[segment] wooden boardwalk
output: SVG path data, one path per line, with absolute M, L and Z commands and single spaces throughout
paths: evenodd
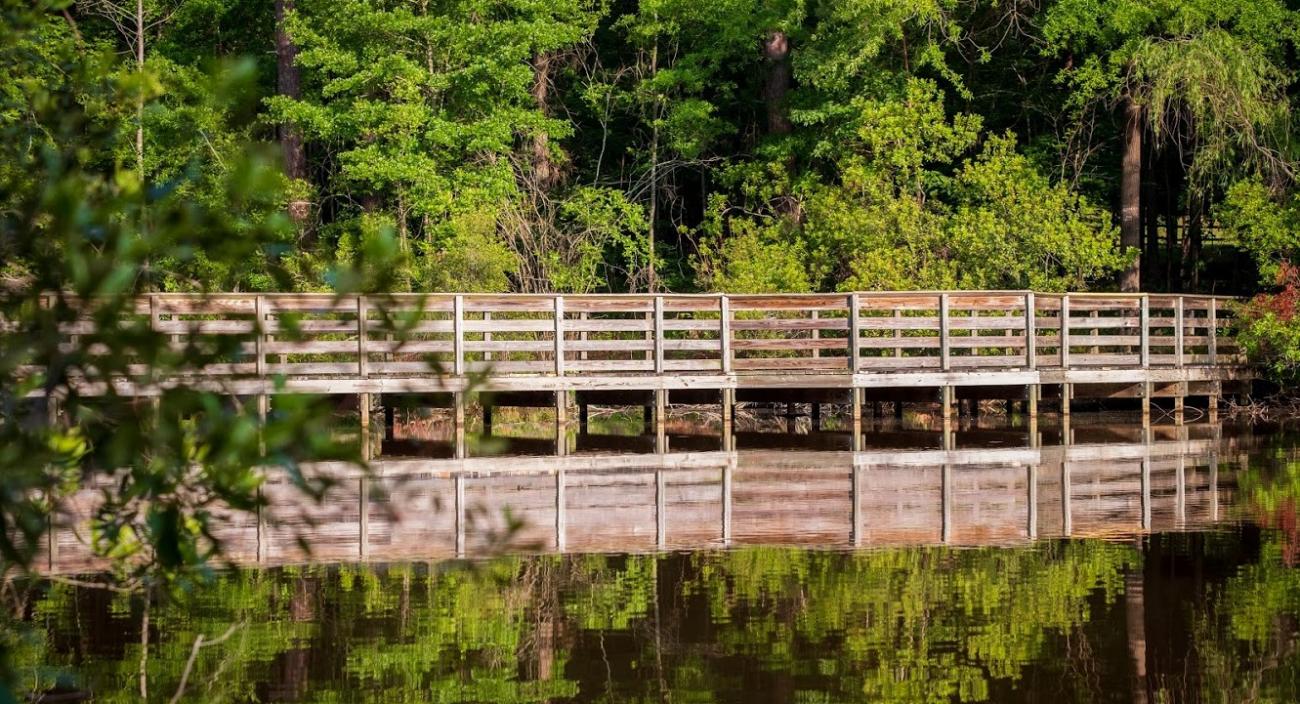
M 340 481 L 323 505 L 304 502 L 293 487 L 275 480 L 265 490 L 275 522 L 235 513 L 217 525 L 229 559 L 240 564 L 279 565 L 309 561 L 394 561 L 486 556 L 503 552 L 622 552 L 749 545 L 804 545 L 839 548 L 921 545 L 1012 545 L 1066 536 L 1112 537 L 1158 531 L 1207 528 L 1233 517 L 1235 470 L 1249 438 L 1225 437 L 1217 426 L 1154 427 L 1151 441 L 953 450 L 790 451 L 690 452 L 642 455 L 380 460 L 368 476 L 347 465 L 311 467 L 311 471 L 334 473 Z M 103 566 L 86 548 L 87 521 L 99 494 L 89 486 L 69 501 L 43 565 L 60 573 L 90 572 Z M 510 532 L 506 512 L 520 527 Z
M 669 404 L 716 404 L 729 424 L 736 402 L 807 404 L 816 417 L 824 403 L 844 406 L 857 425 L 865 403 L 937 403 L 939 415 L 948 419 L 961 399 L 995 398 L 1020 402 L 1032 418 L 1045 397 L 1068 415 L 1073 398 L 1133 398 L 1149 413 L 1152 398 L 1169 398 L 1179 413 L 1185 397 L 1203 398 L 1212 414 L 1223 394 L 1239 392 L 1252 376 L 1231 333 L 1231 301 L 1211 296 L 1136 294 L 1046 294 L 1023 291 L 760 295 L 555 295 L 453 294 L 358 296 L 288 294 L 153 295 L 139 299 L 124 326 L 145 326 L 170 337 L 177 348 L 216 349 L 225 340 L 234 351 L 157 382 L 141 364 L 119 379 L 82 379 L 78 392 L 152 396 L 168 385 L 192 385 L 259 399 L 264 412 L 276 393 L 357 395 L 364 428 L 373 407 L 384 406 L 390 426 L 394 408 L 415 405 L 453 407 L 458 428 L 465 427 L 465 408 L 477 400 L 490 426 L 493 406 L 553 406 L 558 424 L 566 424 L 575 403 L 582 422 L 590 405 L 638 405 L 661 428 Z M 64 326 L 70 350 L 76 337 L 97 331 L 90 317 Z

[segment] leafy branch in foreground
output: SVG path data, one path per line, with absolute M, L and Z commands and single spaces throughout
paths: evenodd
M 355 443 L 333 436 L 324 425 L 333 409 L 316 399 L 282 396 L 266 419 L 226 388 L 188 389 L 168 383 L 182 371 L 239 360 L 261 328 L 260 321 L 239 334 L 189 335 L 185 343 L 156 328 L 137 298 L 190 268 L 203 269 L 205 290 L 232 290 L 253 279 L 278 288 L 289 283 L 279 264 L 292 241 L 292 226 L 284 210 L 285 179 L 262 147 L 252 142 L 212 163 L 197 157 L 188 169 L 165 181 L 146 181 L 137 169 L 101 161 L 132 129 L 104 116 L 103 110 L 147 76 L 122 76 L 109 70 L 113 57 L 87 50 L 74 30 L 59 21 L 56 5 L 5 6 L 0 23 L 0 64 L 27 78 L 0 90 L 0 261 L 22 263 L 3 269 L 0 309 L 0 555 L 9 567 L 29 567 L 66 494 L 83 487 L 99 488 L 91 541 L 98 555 L 112 558 L 133 584 L 164 585 L 203 569 L 221 554 L 212 530 L 222 512 L 255 510 L 264 504 L 259 489 L 269 472 L 277 472 L 318 500 L 329 484 L 305 476 L 299 467 L 307 460 L 360 460 Z M 230 64 L 213 71 L 208 92 L 237 102 L 251 76 L 248 64 Z M 385 288 L 385 281 L 362 267 L 333 274 L 340 287 Z M 358 248 L 357 262 L 392 254 L 382 231 Z M 191 186 L 202 177 L 209 195 L 196 199 Z

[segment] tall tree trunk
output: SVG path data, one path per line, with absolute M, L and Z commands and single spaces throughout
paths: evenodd
M 549 135 L 544 131 L 539 131 L 533 136 L 531 145 L 533 173 L 538 186 L 544 190 L 548 190 L 559 183 L 561 174 L 552 159 L 549 143 Z M 534 73 L 532 96 L 539 110 L 545 115 L 549 116 L 548 95 L 553 73 L 552 68 L 554 57 L 551 53 L 541 52 L 534 57 L 532 62 Z
M 657 287 L 655 263 L 655 230 L 657 215 L 658 162 L 659 142 L 659 125 L 661 114 L 662 98 L 656 94 L 652 111 L 654 117 L 652 127 L 650 177 L 650 201 L 647 236 L 648 257 L 647 266 L 647 292 L 654 293 Z M 650 73 L 653 78 L 657 74 L 658 52 L 658 36 L 656 35 L 651 55 Z
M 144 71 L 145 55 L 145 22 L 143 0 L 137 0 L 134 19 L 136 39 L 135 43 L 137 70 L 141 75 Z M 144 94 L 142 89 L 137 97 L 137 121 L 135 137 L 135 152 L 137 169 L 142 180 L 144 176 L 144 130 L 143 126 L 144 104 Z
M 1160 245 L 1160 209 L 1157 204 L 1160 203 L 1160 186 L 1153 177 L 1143 183 L 1143 196 L 1141 196 L 1141 209 L 1145 231 L 1141 248 L 1141 278 L 1150 287 L 1155 274 L 1151 267 L 1156 257 L 1156 252 Z M 1153 175 L 1160 171 L 1160 163 L 1152 158 L 1151 167 L 1147 172 Z
M 789 37 L 783 30 L 773 30 L 767 34 L 762 43 L 763 58 L 767 64 L 767 72 L 761 96 L 766 108 L 768 135 L 786 135 L 792 132 L 793 127 L 788 115 L 787 96 L 791 88 L 792 74 L 790 57 L 791 49 Z M 772 202 L 774 209 L 795 223 L 801 222 L 803 218 L 801 203 L 791 193 L 783 193 Z M 786 167 L 793 174 L 795 165 L 792 152 L 787 158 Z
M 1174 243 L 1178 241 L 1181 218 L 1178 206 L 1178 193 L 1181 186 L 1181 175 L 1173 171 L 1173 165 L 1179 163 L 1175 160 L 1169 159 L 1171 166 L 1165 170 L 1165 252 L 1164 256 L 1165 270 L 1165 291 L 1174 291 L 1172 277 L 1174 254 Z
M 276 27 L 275 34 L 277 65 L 277 90 L 280 95 L 296 100 L 300 98 L 300 73 L 296 64 L 297 48 L 288 34 L 285 26 L 288 14 L 293 10 L 294 0 L 275 0 L 274 8 Z M 306 161 L 303 140 L 297 129 L 290 125 L 283 125 L 278 129 L 286 176 L 294 181 L 306 178 Z M 289 214 L 301 230 L 305 232 L 310 205 L 306 200 L 295 200 L 289 204 Z
M 1141 178 L 1142 156 L 1142 108 L 1129 95 L 1125 100 L 1125 142 L 1123 155 L 1121 193 L 1121 247 L 1137 249 L 1141 247 Z M 1141 287 L 1141 253 L 1121 276 L 1121 290 L 1127 292 L 1139 291 Z
M 785 102 L 791 83 L 790 49 L 789 38 L 783 30 L 773 30 L 763 40 L 762 49 L 764 58 L 768 63 L 766 80 L 763 89 L 763 100 L 766 107 L 768 133 L 773 134 L 787 134 L 791 132 L 792 126 L 787 114 Z
M 1189 193 L 1189 218 L 1182 242 L 1181 263 L 1184 268 L 1180 271 L 1180 278 L 1183 282 L 1186 290 L 1195 291 L 1199 284 L 1199 261 L 1203 236 L 1204 214 L 1207 209 L 1207 202 L 1208 196 L 1200 193 Z

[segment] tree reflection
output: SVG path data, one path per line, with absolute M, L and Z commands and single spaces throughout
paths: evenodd
M 990 680 L 1015 680 L 1026 666 L 1055 655 L 1060 637 L 1093 618 L 1092 599 L 1108 605 L 1120 599 L 1126 571 L 1140 564 L 1132 547 L 1103 542 L 1070 542 L 1025 549 L 911 548 L 858 553 L 757 549 L 658 556 L 547 556 L 503 559 L 465 569 L 413 564 L 385 568 L 323 567 L 220 574 L 211 587 L 153 607 L 148 672 L 150 696 L 164 701 L 177 687 L 197 636 L 216 637 L 235 623 L 244 624 L 221 646 L 197 652 L 187 690 L 208 701 L 468 701 L 529 702 L 561 699 L 647 701 L 714 694 L 724 700 L 761 686 L 777 699 L 801 699 L 814 694 L 844 701 L 981 701 L 988 698 Z M 38 640 L 14 661 L 34 691 L 50 684 L 38 662 L 62 666 L 103 701 L 134 700 L 139 657 L 140 597 L 104 597 L 92 588 L 46 583 L 25 613 Z

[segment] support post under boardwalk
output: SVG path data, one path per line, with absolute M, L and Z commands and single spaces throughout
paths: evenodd
M 654 406 L 653 417 L 657 433 L 666 425 L 667 395 L 667 391 L 663 388 L 659 388 L 654 390 Z
M 373 459 L 370 418 L 371 394 L 362 392 L 358 397 L 358 403 L 360 434 L 360 451 L 362 460 L 367 462 Z
M 568 395 L 567 391 L 555 391 L 555 414 L 556 418 L 555 431 L 556 456 L 565 456 L 567 451 Z
M 1187 390 L 1187 386 L 1185 382 L 1179 382 L 1177 385 L 1176 395 L 1174 401 L 1174 419 L 1176 425 L 1183 425 L 1184 421 L 1185 403 L 1185 398 Z
M 467 455 L 466 424 L 466 392 L 455 392 L 453 396 L 454 432 L 454 456 L 458 459 L 464 459 Z
M 722 403 L 721 407 L 722 421 L 721 431 L 722 435 L 722 451 L 730 451 L 734 449 L 734 426 L 735 390 L 731 388 L 724 388 L 721 393 Z
M 854 387 L 851 391 L 851 420 L 850 424 L 851 440 L 851 450 L 855 452 L 861 451 L 863 442 L 862 415 L 862 400 L 864 393 L 862 389 Z

